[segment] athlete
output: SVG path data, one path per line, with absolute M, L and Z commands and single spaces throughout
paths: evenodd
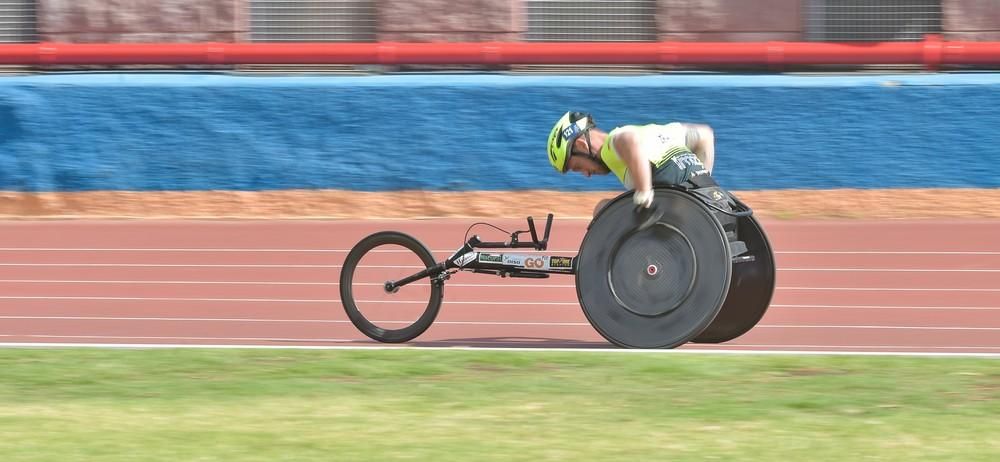
M 592 115 L 581 112 L 567 112 L 556 123 L 549 134 L 547 151 L 551 165 L 559 172 L 575 171 L 587 176 L 614 173 L 626 188 L 635 190 L 633 200 L 637 206 L 648 208 L 653 202 L 653 185 L 687 185 L 693 187 L 716 186 L 711 176 L 715 153 L 714 132 L 708 125 L 676 122 L 665 124 L 625 125 L 606 132 L 596 127 Z M 606 201 L 602 201 L 594 211 L 600 210 Z

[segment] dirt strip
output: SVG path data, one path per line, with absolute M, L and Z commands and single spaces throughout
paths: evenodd
M 255 219 L 309 219 L 332 218 L 342 219 L 444 217 L 519 217 L 552 213 L 559 217 L 589 217 L 599 200 L 615 196 L 619 192 L 558 192 L 552 191 L 478 192 L 431 192 L 427 191 L 361 192 L 334 190 L 293 190 L 254 192 L 213 191 L 185 192 L 105 192 L 47 193 L 0 192 L 0 218 L 11 219 L 130 218 Z M 861 219 L 936 218 L 1000 218 L 1000 189 L 783 190 L 734 192 L 753 208 L 758 216 L 781 219 L 857 218 Z

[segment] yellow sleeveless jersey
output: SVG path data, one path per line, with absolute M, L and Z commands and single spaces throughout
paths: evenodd
M 646 152 L 654 171 L 658 168 L 677 155 L 691 152 L 686 145 L 686 130 L 681 123 L 674 122 L 666 125 L 652 124 L 639 126 L 635 125 L 628 125 L 616 128 L 609 132 L 600 153 L 600 158 L 617 177 L 627 189 L 633 189 L 634 185 L 626 164 L 619 156 L 614 146 L 615 135 L 625 130 L 636 130 L 639 138 L 642 151 Z

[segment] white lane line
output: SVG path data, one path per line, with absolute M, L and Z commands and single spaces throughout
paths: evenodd
M 778 286 L 775 290 L 794 290 L 817 291 L 912 291 L 916 292 L 925 291 L 948 291 L 971 292 L 1000 292 L 1000 288 L 895 288 L 873 287 L 869 288 L 855 287 L 812 287 L 790 286 Z
M 470 347 L 468 341 L 437 340 L 424 343 L 455 345 L 442 347 L 422 346 L 418 343 L 403 345 L 387 345 L 374 343 L 366 340 L 338 339 L 250 339 L 246 341 L 288 341 L 298 343 L 312 342 L 323 343 L 354 343 L 363 345 L 302 345 L 202 344 L 138 343 L 65 343 L 43 342 L 0 342 L 0 347 L 29 348 L 90 348 L 135 349 L 171 348 L 188 349 L 290 349 L 335 350 L 488 351 L 542 352 L 577 352 L 631 354 L 682 354 L 784 355 L 893 356 L 922 357 L 967 357 L 1000 358 L 1000 347 L 984 346 L 925 346 L 861 345 L 849 346 L 760 344 L 762 345 L 718 345 L 702 344 L 695 348 L 684 347 L 676 349 L 622 349 L 597 341 L 558 341 L 563 347 L 555 348 L 523 346 Z M 43 338 L 68 339 L 82 338 L 106 340 L 122 339 L 137 340 L 148 339 L 141 337 L 119 337 L 97 336 L 82 337 L 68 336 L 38 336 Z M 147 337 L 151 340 L 201 340 L 230 341 L 241 339 L 223 338 Z M 509 342 L 485 339 L 476 343 L 502 345 Z M 532 343 L 519 340 L 519 345 Z M 844 351 L 851 349 L 869 350 L 865 351 Z
M 157 268 L 162 267 L 175 268 L 329 268 L 333 269 L 342 268 L 343 265 L 299 264 L 167 264 L 145 263 L 74 263 L 0 263 L 0 267 L 127 267 L 152 267 Z M 358 265 L 356 268 L 401 269 L 423 270 L 426 266 L 408 265 Z
M 174 280 L 170 281 L 152 280 L 76 280 L 42 279 L 33 280 L 17 279 L 0 279 L 0 283 L 9 283 L 28 284 L 37 283 L 60 284 L 129 284 L 204 285 L 318 285 L 339 286 L 339 282 L 289 282 L 267 281 L 180 281 Z M 448 282 L 445 287 L 452 288 L 458 287 L 477 288 L 576 288 L 574 284 L 470 284 Z M 354 285 L 367 286 L 383 286 L 383 283 L 375 282 L 371 283 L 357 283 Z M 429 283 L 414 283 L 407 286 L 420 287 L 428 287 Z
M 93 284 L 189 284 L 193 285 L 202 284 L 263 285 L 322 285 L 339 286 L 339 282 L 271 281 L 221 281 L 147 280 L 74 280 L 52 279 L 1 279 L 0 283 L 18 283 Z M 776 286 L 775 290 L 824 290 L 847 291 L 992 291 L 1000 291 L 998 288 L 939 288 L 905 287 L 890 288 L 880 287 L 821 287 L 799 286 Z M 480 288 L 576 288 L 576 284 L 532 284 L 500 283 L 466 283 L 448 282 L 445 286 L 451 288 L 457 287 Z M 354 284 L 361 286 L 382 286 L 383 282 L 365 282 Z M 426 287 L 430 284 L 417 282 L 409 285 L 416 287 Z
M 0 263 L 0 267 L 111 267 L 134 268 L 277 268 L 281 269 L 294 268 L 306 268 L 339 269 L 344 265 L 300 264 L 167 264 L 145 263 Z M 425 269 L 425 266 L 409 265 L 358 265 L 357 268 L 397 269 L 420 270 Z
M 263 298 L 206 298 L 184 297 L 127 297 L 95 296 L 0 296 L 0 300 L 120 300 L 143 301 L 194 301 L 217 302 L 278 302 L 301 303 L 341 303 L 340 299 L 285 299 Z M 863 305 L 785 305 L 775 304 L 770 307 L 848 308 L 881 308 L 904 309 L 974 309 L 991 310 L 997 308 L 991 307 L 923 307 L 895 306 Z M 505 301 L 450 301 L 444 300 L 443 305 L 535 305 L 546 306 L 550 305 L 579 306 L 579 302 Z M 425 300 L 357 300 L 356 303 L 379 304 L 427 304 Z M 998 291 L 994 289 L 897 289 L 901 290 L 931 290 L 954 291 Z M 831 290 L 898 290 L 896 289 L 856 289 L 835 288 Z M 801 288 L 805 290 L 827 290 L 822 288 Z
M 85 297 L 63 296 L 0 296 L 0 300 L 96 300 L 119 301 L 173 301 L 224 302 L 278 302 L 301 303 L 340 303 L 340 299 L 270 299 L 248 298 L 184 298 L 162 297 Z M 541 305 L 545 306 L 552 305 L 579 306 L 579 302 L 497 302 L 475 301 L 444 301 L 443 305 Z M 360 304 L 427 304 L 427 301 L 402 300 L 356 300 Z
M 168 264 L 164 263 L 81 263 L 71 262 L 49 263 L 0 263 L 1 267 L 177 267 L 184 268 L 188 267 L 231 268 L 341 268 L 344 265 L 332 264 L 215 264 L 183 263 Z M 1000 269 L 994 268 L 870 268 L 848 267 L 812 267 L 808 268 L 784 267 L 777 267 L 775 271 L 784 272 L 917 272 L 942 273 L 999 273 Z M 416 265 L 360 265 L 356 268 L 399 269 L 406 269 L 421 270 L 427 267 Z
M 901 310 L 939 310 L 1000 311 L 1000 306 L 987 307 L 983 306 L 899 306 L 877 305 L 823 305 L 801 304 L 771 304 L 769 308 L 839 309 L 878 309 Z M 338 303 L 341 301 L 336 299 L 325 300 L 321 299 L 317 300 L 261 299 L 188 299 L 166 298 L 161 299 L 137 298 L 91 297 L 83 299 L 110 300 L 168 300 L 191 301 L 241 301 L 264 302 L 305 302 L 328 303 Z M 466 301 L 444 301 L 443 305 L 505 305 L 528 306 L 538 305 L 547 306 L 558 306 L 579 307 L 579 302 L 488 302 Z M 419 301 L 387 301 L 365 300 L 357 303 L 423 304 L 427 302 Z M 50 299 L 55 297 L 37 297 L 36 299 Z M 29 297 L 15 297 L 21 299 L 33 299 Z
M 184 302 L 276 302 L 299 303 L 339 303 L 341 300 L 326 300 L 278 298 L 200 298 L 168 297 L 52 297 L 30 296 L 0 296 L 0 300 L 119 300 L 142 301 L 161 301 Z M 394 303 L 428 303 L 426 302 L 414 302 L 400 301 Z
M 332 282 L 288 282 L 266 281 L 194 281 L 172 280 L 61 280 L 55 279 L 47 280 L 43 279 L 35 280 L 7 279 L 0 279 L 0 283 L 35 284 L 145 284 L 172 285 L 321 285 L 336 286 L 340 283 Z M 364 285 L 384 285 L 379 283 L 364 283 Z
M 944 269 L 922 268 L 782 268 L 778 267 L 776 271 L 799 272 L 919 272 L 942 273 L 1000 273 L 1000 269 Z
M 333 268 L 331 269 L 342 268 L 343 265 L 299 264 L 167 264 L 145 263 L 0 263 L 0 267 L 157 267 L 200 268 Z M 402 269 L 422 270 L 427 267 L 414 265 L 358 265 L 357 268 Z
M 835 251 L 805 250 L 803 251 L 775 251 L 774 254 L 801 255 L 809 255 L 813 254 L 820 255 L 1000 255 L 1000 251 L 876 251 L 855 251 L 853 250 Z
M 210 268 L 341 268 L 343 265 L 300 265 L 278 264 L 158 264 L 136 263 L 0 263 L 0 267 L 181 267 L 186 268 L 190 267 L 199 268 L 203 267 Z M 375 267 L 382 268 L 411 268 L 407 266 L 360 266 L 371 268 Z
M 0 251 L 14 252 L 18 251 L 35 252 L 161 252 L 196 253 L 209 252 L 232 253 L 348 253 L 351 249 L 288 249 L 266 248 L 75 248 L 69 247 L 65 248 L 47 247 L 0 247 Z M 543 252 L 532 249 L 518 249 L 477 249 L 489 253 L 505 252 L 528 253 L 536 253 Z M 397 253 L 412 254 L 412 251 L 405 249 L 373 249 L 368 253 Z M 578 249 L 555 250 L 549 249 L 545 253 L 576 253 Z M 450 254 L 455 252 L 460 246 L 455 249 L 443 250 L 431 250 L 436 254 Z
M 162 317 L 125 317 L 103 316 L 0 316 L 0 319 L 21 320 L 101 321 L 140 321 L 163 322 L 234 322 L 257 323 L 328 323 L 347 324 L 349 320 L 308 319 L 218 318 Z M 756 329 L 852 329 L 879 330 L 914 330 L 937 331 L 1000 331 L 1000 327 L 931 326 L 896 326 L 874 325 L 801 325 L 761 324 L 754 327 Z M 513 321 L 435 321 L 434 325 L 517 326 L 590 327 L 590 322 L 535 322 Z M 393 324 L 410 325 L 413 321 L 387 320 L 372 321 L 376 324 Z
M 85 297 L 63 296 L 0 296 L 0 299 L 7 300 L 102 300 L 109 301 L 113 300 L 130 301 L 184 301 L 188 302 L 192 301 L 205 302 L 278 302 L 301 303 L 338 303 L 341 301 L 334 299 L 268 299 L 246 298 L 198 298 L 166 297 Z M 397 301 L 396 303 L 428 303 L 426 302 L 404 301 Z
M 900 310 L 943 310 L 1000 311 L 1000 306 L 901 306 L 879 305 L 833 305 L 811 304 L 771 304 L 768 308 L 792 309 L 796 308 L 813 309 L 877 309 Z M 490 302 L 468 301 L 443 301 L 444 305 L 523 305 L 562 306 L 579 307 L 579 302 Z M 301 300 L 277 299 L 188 299 L 164 298 L 154 300 L 207 301 L 244 301 L 267 302 L 281 302 L 285 301 L 294 302 L 341 303 L 336 299 Z M 364 300 L 357 303 L 369 303 L 422 304 L 427 302 L 419 301 L 394 301 Z M 101 297 L 92 297 L 86 299 L 109 300 L 121 300 L 125 299 L 132 300 L 127 298 Z M 6 297 L 10 298 L 33 299 L 29 297 Z M 49 299 L 55 297 L 37 297 L 36 299 Z M 134 298 L 138 300 L 152 300 L 148 298 Z
M 266 248 L 103 248 L 83 247 L 79 248 L 69 247 L 1 247 L 0 251 L 55 252 L 259 252 L 280 253 L 284 252 L 293 253 L 307 253 L 311 252 L 322 253 L 347 253 L 348 249 L 288 249 Z M 404 249 L 394 250 L 376 250 L 374 252 L 383 253 L 413 253 Z
M 250 318 L 202 318 L 180 317 L 129 317 L 107 316 L 0 316 L 0 319 L 21 320 L 75 320 L 98 321 L 166 321 L 189 322 L 236 322 L 259 323 L 349 323 L 349 320 L 309 319 L 272 319 Z M 395 323 L 402 323 L 405 321 L 395 321 Z
M 720 351 L 715 348 L 721 349 L 734 348 L 767 348 L 820 349 L 842 350 L 851 349 L 876 350 L 988 350 L 992 350 L 1000 352 L 1000 346 L 927 346 L 882 345 L 820 345 L 798 344 L 760 344 L 762 343 L 748 344 L 730 343 L 728 344 L 697 344 L 697 348 L 706 348 L 712 351 Z
M 984 310 L 989 311 L 996 310 L 1000 310 L 1000 306 L 987 307 L 985 306 L 898 306 L 876 305 L 827 305 L 805 304 L 770 304 L 769 308 L 797 308 L 820 309 L 881 309 L 904 310 Z
M 308 319 L 271 319 L 249 318 L 220 318 L 160 317 L 119 317 L 97 316 L 0 316 L 0 319 L 19 320 L 51 320 L 74 321 L 143 321 L 166 322 L 233 322 L 256 323 L 318 323 L 349 324 L 350 320 Z M 433 325 L 474 325 L 497 326 L 519 326 L 590 327 L 588 322 L 553 322 L 491 321 L 435 321 Z M 400 321 L 386 320 L 384 321 L 372 321 L 376 324 L 393 324 L 410 325 L 414 321 Z
M 328 338 L 283 338 L 279 337 L 275 338 L 269 337 L 208 337 L 186 336 L 114 336 L 92 335 L 59 335 L 37 334 L 6 334 L 0 333 L 0 338 L 4 337 L 43 338 L 74 339 L 72 338 L 87 339 L 123 339 L 146 340 L 173 340 L 196 341 L 249 341 L 272 342 L 330 342 L 332 343 L 353 342 L 358 340 L 352 339 Z
M 269 345 L 247 344 L 145 343 L 66 343 L 44 342 L 0 342 L 0 347 L 11 348 L 95 348 L 122 349 L 257 349 L 348 350 L 401 350 L 422 351 L 426 350 L 451 351 L 495 351 L 582 352 L 641 353 L 681 354 L 698 353 L 715 354 L 715 351 L 684 349 L 665 350 L 619 349 L 610 344 L 604 344 L 599 342 L 569 341 L 558 341 L 560 348 L 532 347 L 469 347 L 467 341 L 428 341 L 423 343 L 446 344 L 453 344 L 457 346 L 438 347 L 426 346 L 418 343 L 393 345 L 376 343 L 367 339 L 335 339 L 329 341 L 336 343 L 354 343 L 359 345 Z M 474 343 L 489 344 L 505 344 L 501 341 L 485 339 Z M 324 342 L 324 340 L 297 340 L 295 342 Z M 208 338 L 207 340 L 224 341 L 228 338 Z M 742 355 L 746 350 L 731 350 Z M 532 343 L 530 341 L 517 341 L 522 344 Z M 166 336 L 165 340 L 173 339 Z
M 342 248 L 335 249 L 269 248 L 118 248 L 76 247 L 0 247 L 0 251 L 51 252 L 85 251 L 90 252 L 214 252 L 228 253 L 251 252 L 278 253 L 348 253 L 350 249 Z M 821 255 L 1000 255 L 1000 251 L 992 251 L 902 250 L 896 251 L 864 250 L 780 250 L 773 253 L 780 255 L 808 255 L 812 254 Z M 510 251 L 531 253 L 536 251 L 532 249 L 478 249 L 489 252 Z M 378 253 L 413 253 L 405 249 L 374 249 Z M 565 249 L 557 250 L 549 249 L 544 252 L 565 253 L 576 253 L 579 249 Z M 438 249 L 431 252 L 444 254 L 453 253 L 460 245 L 453 249 Z
M 870 325 L 805 325 L 757 324 L 754 329 L 764 328 L 765 329 L 851 329 L 874 330 L 927 330 L 934 331 L 938 330 L 949 331 L 1000 331 L 1000 327 L 973 327 L 951 326 L 892 326 Z

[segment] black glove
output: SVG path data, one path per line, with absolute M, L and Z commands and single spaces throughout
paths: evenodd
M 636 206 L 635 211 L 635 215 L 637 223 L 636 228 L 637 231 L 641 231 L 646 229 L 658 222 L 663 216 L 663 211 L 660 209 L 658 204 L 654 202 L 650 207 Z

